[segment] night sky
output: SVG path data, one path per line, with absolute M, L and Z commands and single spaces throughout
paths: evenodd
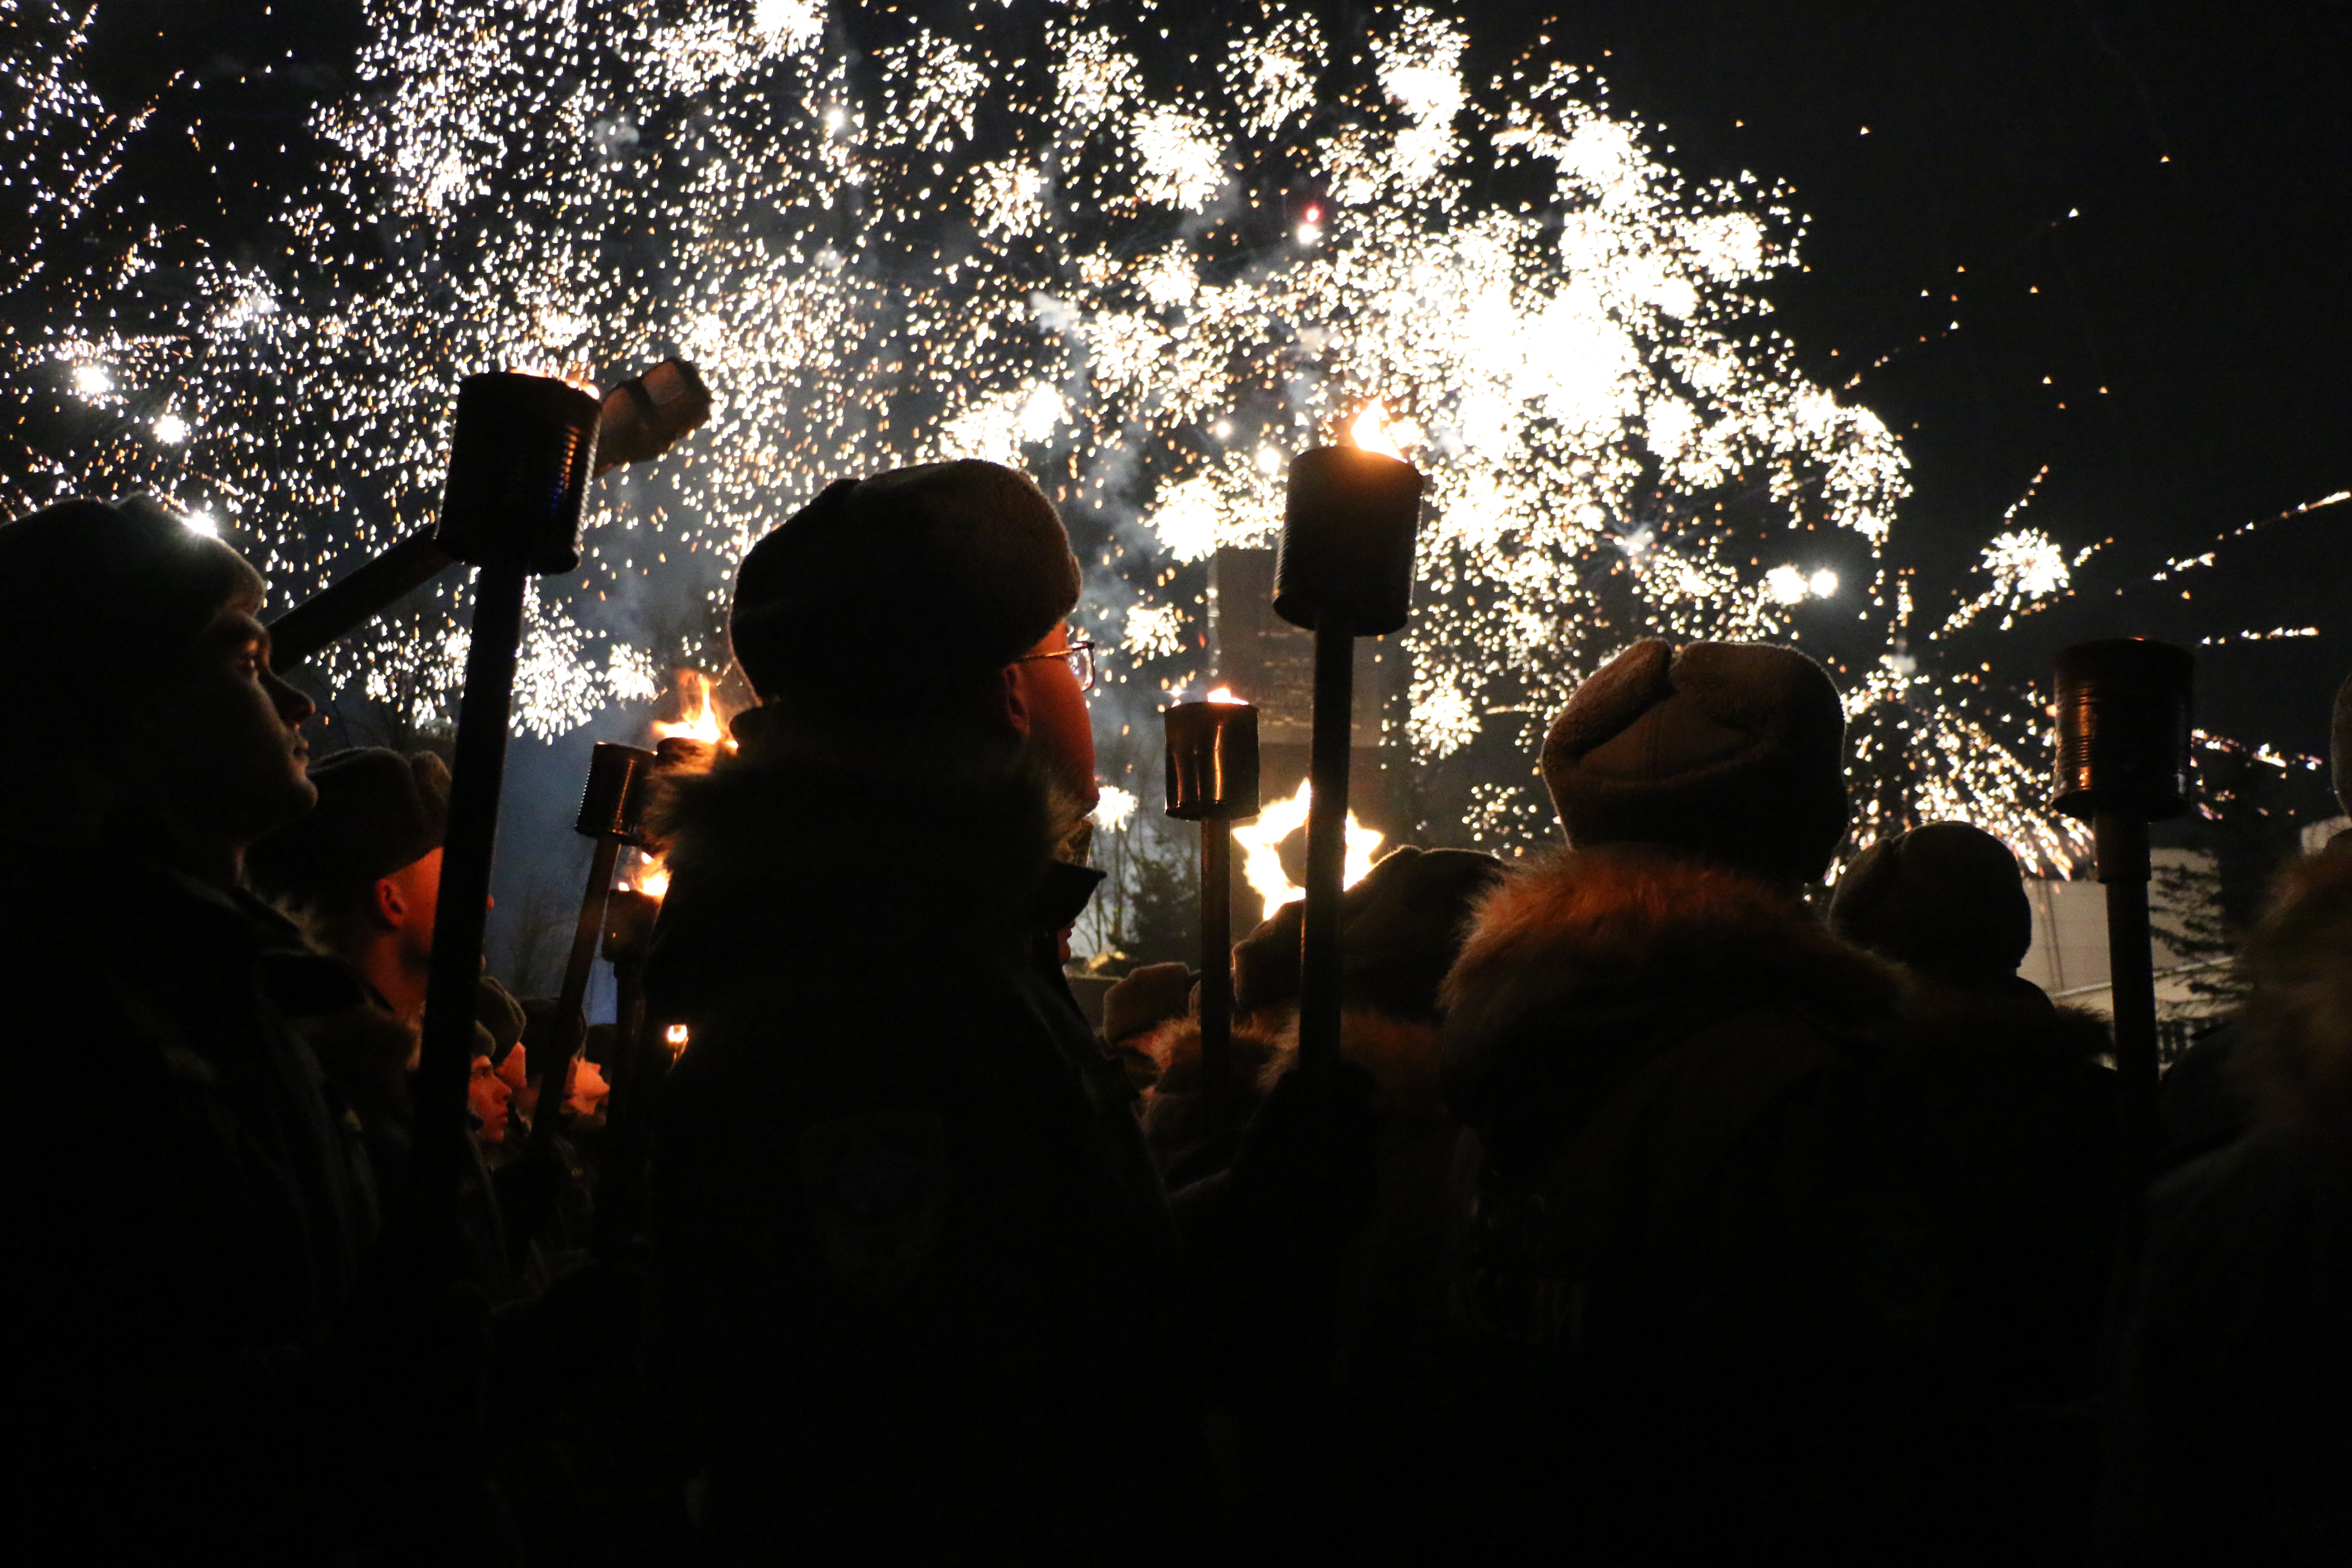
M 2045 464 L 2050 471 L 2023 518 L 2071 546 L 2114 539 L 2079 575 L 2075 601 L 1966 647 L 2012 678 L 2035 676 L 2060 645 L 2091 635 L 2151 635 L 2192 644 L 2211 634 L 2316 625 L 2323 637 L 2200 648 L 2200 718 L 2211 728 L 2306 752 L 2325 752 L 2329 693 L 2352 662 L 2341 651 L 2352 502 L 2281 524 L 2225 549 L 2218 567 L 2162 586 L 2147 580 L 2167 558 L 2202 552 L 2221 531 L 2352 485 L 2345 377 L 2352 310 L 2339 279 L 2352 243 L 2352 7 L 2071 3 L 1757 5 L 1721 0 L 1612 0 L 1562 15 L 1518 3 L 1462 6 L 1480 68 L 1497 68 L 1544 36 L 1551 57 L 1591 63 L 1691 175 L 1754 173 L 1784 183 L 1808 223 L 1807 270 L 1771 289 L 1779 321 L 1811 374 L 1863 399 L 1906 439 L 1917 489 L 1896 531 L 1895 558 L 1949 587 Z M 121 104 L 160 94 L 167 123 L 202 116 L 204 139 L 153 137 L 126 176 L 153 203 L 230 249 L 251 245 L 282 181 L 307 157 L 303 121 L 312 97 L 343 80 L 362 24 L 353 0 L 252 5 L 173 0 L 104 0 L 92 67 L 101 90 Z M 1214 34 L 1214 6 L 1170 7 L 1171 72 L 1191 38 Z M 888 37 L 908 17 L 872 9 L 845 23 L 853 45 Z M 1336 35 L 1362 11 L 1319 6 Z

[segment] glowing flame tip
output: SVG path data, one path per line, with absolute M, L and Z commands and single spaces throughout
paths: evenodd
M 1349 426 L 1350 443 L 1362 449 L 1402 459 L 1402 454 L 1389 435 L 1386 419 L 1380 405 L 1376 402 L 1368 405 Z

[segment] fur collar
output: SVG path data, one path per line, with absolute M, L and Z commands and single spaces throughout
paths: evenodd
M 1833 1033 L 1874 1034 L 1893 1016 L 1899 984 L 1888 965 L 1838 941 L 1795 899 L 1732 868 L 1642 844 L 1562 850 L 1514 871 L 1482 900 L 1466 943 L 1445 984 L 1445 1098 L 1475 1127 L 1521 1077 L 1507 1067 L 1538 1056 L 1556 1058 L 1539 1076 L 1571 1100 L 1608 1093 L 1649 1045 L 1665 1043 L 1736 1012 L 1777 1007 Z
M 2274 901 L 2248 939 L 2238 963 L 2248 991 L 2238 1016 L 2238 1045 L 2231 1068 L 2264 1126 L 2315 1139 L 2352 1155 L 2352 853 L 2337 848 L 2341 837 L 2321 854 L 2298 863 L 2282 876 Z
M 1341 1014 L 1341 1057 L 1366 1068 L 1375 1080 L 1375 1110 L 1384 1117 L 1434 1121 L 1451 1121 L 1439 1090 L 1440 1040 L 1437 1027 L 1425 1022 L 1362 1008 L 1350 1008 Z M 1298 1024 L 1296 1005 L 1286 1004 L 1234 1018 L 1233 1039 L 1238 1098 L 1253 1107 L 1297 1061 Z M 1140 1048 L 1155 1066 L 1158 1092 L 1192 1095 L 1199 1088 L 1200 1023 L 1195 1016 L 1165 1022 L 1140 1039 Z
M 684 981 L 688 968 L 708 980 L 772 972 L 778 965 L 871 968 L 1025 949 L 1046 922 L 1040 913 L 1077 872 L 1056 859 L 1084 843 L 1085 815 L 1026 754 L 931 757 L 924 767 L 899 767 L 800 743 L 787 730 L 737 721 L 742 752 L 718 763 L 708 775 L 677 782 L 656 816 L 671 874 L 648 983 L 665 990 Z
M 2095 1063 L 2113 1051 L 2110 1026 L 2103 1016 L 2076 1007 L 2057 1005 L 2038 985 L 2015 975 L 1987 984 L 1958 985 L 1923 971 L 1901 968 L 1903 1014 L 1906 1036 L 1929 1047 L 1973 1051 L 2027 1051 L 2085 1064 Z

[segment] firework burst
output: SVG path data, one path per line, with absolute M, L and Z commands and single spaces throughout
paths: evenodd
M 1922 677 L 1909 645 L 1909 586 L 1884 565 L 1907 468 L 1900 444 L 1872 412 L 1807 379 L 1769 324 L 1764 286 L 1795 264 L 1801 226 L 1769 184 L 1684 178 L 1588 71 L 1531 56 L 1495 80 L 1473 80 L 1460 26 L 1418 6 L 1381 11 L 1364 31 L 1334 37 L 1307 11 L 1257 9 L 1178 67 L 1129 10 L 1012 0 L 851 50 L 837 18 L 804 0 L 736 0 L 677 13 L 622 0 L 373 1 L 354 93 L 322 109 L 318 129 L 341 156 L 281 215 L 282 263 L 209 270 L 200 316 L 167 341 L 91 340 L 75 366 L 170 408 L 149 445 L 173 493 L 257 540 L 281 589 L 299 596 L 433 514 L 457 381 L 476 370 L 520 367 L 607 383 L 673 353 L 697 360 L 720 400 L 709 426 L 658 471 L 609 485 L 591 516 L 586 570 L 537 590 L 518 710 L 524 731 L 551 736 L 652 688 L 650 604 L 724 603 L 727 564 L 832 477 L 946 456 L 981 456 L 1026 468 L 1061 504 L 1090 570 L 1089 609 L 1123 645 L 1108 683 L 1138 715 L 1202 676 L 1207 563 L 1220 547 L 1272 542 L 1286 458 L 1374 407 L 1429 483 L 1407 694 L 1386 722 L 1421 763 L 1516 750 L 1596 664 L 1641 636 L 1802 640 L 1843 582 L 1869 589 L 1895 651 L 1850 694 L 1857 717 L 1899 708 L 1906 722 L 1882 734 L 1927 779 L 1902 811 L 1971 817 L 2045 862 L 2072 843 L 2039 811 L 2039 716 L 1960 678 Z M 338 652 L 326 676 L 446 703 L 462 642 L 446 589 Z M 1990 586 L 1937 635 L 2062 593 L 2073 559 L 2038 534 L 2005 531 L 1985 555 Z M 1531 841 L 1549 815 L 1528 784 L 1479 780 L 1454 825 L 1502 847 Z

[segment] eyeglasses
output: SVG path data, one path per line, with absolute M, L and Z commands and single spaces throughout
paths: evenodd
M 1097 645 L 1091 638 L 1072 638 L 1065 650 L 1037 652 L 1022 656 L 1014 663 L 1059 658 L 1066 660 L 1081 693 L 1090 691 L 1095 681 L 1094 654 Z

